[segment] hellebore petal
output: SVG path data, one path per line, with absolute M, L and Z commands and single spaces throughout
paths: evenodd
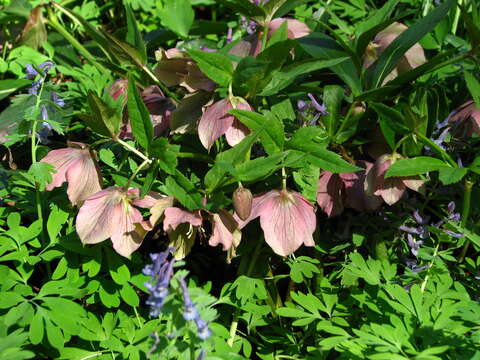
M 85 201 L 80 209 L 76 219 L 76 226 L 77 232 L 83 244 L 95 244 L 111 238 L 115 251 L 121 255 L 127 257 L 141 245 L 144 233 L 137 231 L 136 224 L 140 224 L 143 220 L 141 213 L 129 203 L 131 200 L 129 194 L 120 187 L 113 186 L 98 192 L 90 197 Z
M 303 244 L 307 246 L 314 246 L 313 235 L 316 225 L 316 218 L 313 206 L 299 193 L 287 190 L 273 190 L 265 194 L 258 196 L 252 208 L 251 220 L 255 215 L 260 216 L 260 224 L 264 232 L 265 240 L 275 253 L 282 256 L 286 256 L 293 253 Z
M 287 24 L 288 38 L 294 39 L 309 35 L 311 31 L 309 27 L 304 23 L 300 21 L 295 19 L 283 18 L 276 18 L 270 22 L 269 27 L 269 35 L 273 34 L 286 20 Z
M 480 136 L 480 110 L 472 100 L 465 103 L 457 109 L 455 113 L 450 117 L 449 122 L 458 126 L 463 130 L 464 136 L 471 136 L 475 134 Z
M 168 207 L 164 211 L 165 218 L 163 222 L 163 228 L 165 232 L 174 231 L 177 227 L 177 226 L 183 223 L 187 223 L 193 226 L 197 226 L 197 227 L 202 225 L 202 219 L 201 215 L 199 211 L 192 212 L 175 207 Z
M 220 210 L 219 213 L 212 214 L 213 230 L 212 235 L 209 240 L 209 245 L 214 247 L 218 245 L 218 244 L 222 244 L 224 252 L 230 249 L 234 243 L 234 236 L 235 232 L 239 232 L 238 228 L 238 224 L 234 218 L 231 214 L 224 210 Z
M 233 147 L 242 141 L 251 131 L 242 123 L 234 117 L 233 124 L 229 127 L 225 133 L 225 136 L 228 144 Z M 240 110 L 253 111 L 252 107 L 248 103 L 242 99 L 238 98 L 234 98 L 235 102 L 233 106 L 236 109 Z
M 409 28 L 405 25 L 398 22 L 394 22 L 375 36 L 373 43 L 367 49 L 367 53 L 364 62 L 364 68 L 369 67 L 388 46 L 403 32 Z M 386 77 L 384 82 L 394 79 L 399 74 L 411 70 L 425 63 L 426 61 L 425 55 L 423 49 L 420 44 L 416 43 L 404 54 L 398 62 L 395 69 Z
M 381 196 L 388 205 L 392 205 L 398 201 L 403 195 L 406 189 L 402 179 L 396 177 L 385 179 L 384 176 L 386 172 L 391 165 L 398 157 L 397 155 L 386 154 L 379 157 L 376 162 L 367 175 L 367 194 Z
M 343 199 L 344 195 L 344 185 L 342 179 L 339 174 L 334 174 L 328 171 L 322 171 L 319 181 L 318 185 L 317 194 L 317 202 L 320 207 L 322 211 L 326 213 L 328 217 L 332 217 L 340 214 L 344 209 Z
M 151 206 L 150 211 L 151 215 L 149 219 L 149 220 L 153 228 L 159 221 L 164 214 L 165 210 L 168 208 L 172 207 L 174 202 L 174 198 L 170 196 L 163 196 L 156 200 L 156 201 L 152 207 Z
M 232 126 L 234 119 L 233 115 L 227 114 L 233 107 L 228 99 L 222 99 L 205 108 L 205 110 L 200 120 L 198 127 L 198 133 L 201 143 L 208 151 L 216 140 L 225 133 Z
M 76 205 L 85 200 L 91 195 L 101 190 L 101 178 L 100 171 L 93 152 L 89 149 L 87 145 L 80 143 L 71 142 L 70 145 L 75 146 L 62 149 L 52 150 L 40 161 L 54 165 L 56 172 L 53 176 L 52 182 L 45 187 L 50 192 L 53 188 L 61 186 L 64 182 L 68 182 L 67 194 L 71 203 Z
M 345 206 L 360 211 L 373 211 L 379 208 L 382 203 L 382 198 L 372 194 L 368 194 L 366 190 L 367 186 L 366 182 L 367 180 L 367 173 L 373 168 L 374 164 L 367 161 L 357 161 L 356 165 L 366 169 L 362 171 L 349 173 L 344 173 L 340 174 L 345 186 L 345 193 L 346 197 Z

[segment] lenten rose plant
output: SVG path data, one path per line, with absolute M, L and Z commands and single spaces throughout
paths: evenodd
M 474 0 L 398 1 L 195 0 L 41 1 L 0 0 L 0 321 L 0 359 L 198 360 L 221 359 L 399 359 L 459 360 L 480 358 L 480 189 L 480 4 Z

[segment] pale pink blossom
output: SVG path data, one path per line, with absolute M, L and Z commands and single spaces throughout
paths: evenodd
M 209 240 L 209 245 L 216 247 L 218 244 L 222 244 L 223 250 L 225 251 L 229 250 L 232 246 L 236 246 L 240 242 L 241 234 L 239 230 L 237 221 L 235 219 L 231 214 L 224 210 L 221 210 L 217 213 L 213 213 L 211 217 L 212 218 L 213 230 L 212 235 Z
M 366 68 L 373 64 L 380 55 L 401 33 L 409 28 L 405 25 L 398 22 L 394 22 L 386 28 L 378 33 L 371 44 L 367 48 L 363 66 Z M 426 61 L 424 51 L 420 44 L 416 43 L 402 56 L 391 73 L 386 76 L 384 83 L 389 81 L 398 76 L 398 74 L 411 70 L 425 63 Z
M 227 142 L 230 146 L 234 146 L 240 142 L 249 133 L 249 129 L 233 116 L 228 113 L 231 109 L 236 109 L 252 111 L 251 106 L 244 100 L 240 98 L 225 98 L 205 107 L 198 126 L 198 132 L 201 143 L 208 151 L 218 138 L 225 134 Z
M 76 230 L 83 244 L 95 244 L 101 242 L 110 238 L 116 252 L 123 256 L 128 257 L 136 250 L 140 247 L 146 232 L 142 225 L 144 223 L 143 218 L 139 210 L 135 206 L 151 208 L 159 194 L 152 193 L 141 199 L 139 197 L 139 190 L 132 188 L 126 190 L 121 187 L 113 186 L 96 193 L 91 196 L 85 201 L 80 209 L 76 219 Z
M 419 192 L 423 192 L 425 182 L 417 177 L 395 177 L 385 178 L 385 173 L 395 161 L 399 160 L 401 156 L 397 154 L 386 154 L 379 157 L 372 168 L 367 172 L 366 190 L 367 194 L 381 196 L 388 205 L 392 205 L 398 201 L 404 195 L 406 188 Z
M 192 248 L 195 240 L 198 228 L 202 225 L 202 218 L 200 210 L 192 211 L 185 210 L 177 207 L 169 207 L 164 210 L 163 230 L 168 233 L 169 241 L 169 247 L 175 248 L 174 255 L 176 259 L 181 259 L 188 255 Z
M 317 191 L 317 203 L 324 213 L 329 217 L 336 216 L 343 212 L 345 199 L 345 187 L 340 174 L 335 174 L 329 171 L 323 171 L 320 175 Z
M 53 165 L 56 171 L 53 175 L 52 182 L 46 185 L 46 189 L 50 192 L 53 188 L 61 186 L 64 182 L 68 182 L 67 194 L 71 203 L 76 205 L 87 199 L 91 195 L 101 190 L 101 184 L 102 180 L 94 152 L 85 144 L 78 142 L 69 142 L 70 147 L 51 151 L 40 161 Z
M 276 18 L 271 21 L 268 26 L 269 30 L 269 37 L 285 22 L 287 22 L 287 28 L 288 38 L 292 39 L 296 39 L 305 36 L 309 35 L 311 31 L 307 25 L 299 20 L 287 18 Z
M 158 63 L 154 70 L 155 73 L 159 80 L 167 86 L 181 85 L 190 92 L 193 92 L 197 90 L 204 90 L 210 92 L 214 90 L 216 86 L 216 84 L 203 74 L 196 63 L 184 52 L 175 48 L 173 48 L 165 51 L 161 50 L 156 53 Z
M 480 110 L 474 101 L 470 100 L 465 103 L 457 109 L 454 114 L 450 117 L 449 122 L 463 131 L 463 136 L 471 136 L 475 134 L 480 136 Z
M 238 218 L 239 227 L 242 228 L 249 222 L 257 217 L 260 217 L 260 224 L 264 234 L 265 240 L 275 253 L 282 256 L 286 256 L 293 253 L 303 244 L 307 246 L 314 246 L 313 234 L 316 227 L 316 218 L 313 206 L 299 193 L 285 189 L 283 190 L 273 190 L 261 195 L 258 195 L 253 198 L 252 211 L 249 218 L 244 221 Z

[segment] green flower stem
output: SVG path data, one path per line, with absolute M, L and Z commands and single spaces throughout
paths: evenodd
M 415 135 L 419 138 L 430 147 L 434 149 L 435 151 L 441 155 L 444 160 L 448 162 L 451 166 L 455 167 L 459 167 L 458 166 L 455 161 L 451 158 L 449 154 L 447 153 L 431 140 L 422 134 L 416 133 Z
M 116 142 L 120 144 L 125 148 L 134 153 L 145 161 L 149 164 L 152 163 L 152 160 L 148 158 L 148 157 L 138 150 L 130 145 L 126 142 L 122 140 L 117 138 L 116 141 Z
M 271 17 L 267 18 L 269 19 L 266 19 L 264 24 L 262 32 L 262 36 L 261 51 L 262 51 L 266 48 L 267 40 L 268 40 L 269 24 L 271 20 Z
M 130 187 L 130 185 L 133 180 L 137 175 L 143 168 L 151 163 L 151 160 L 149 159 L 145 159 L 136 169 L 132 175 L 129 179 L 126 186 L 125 187 L 127 191 L 129 187 Z
M 104 72 L 108 72 L 108 70 L 95 60 L 95 58 L 75 37 L 66 29 L 59 23 L 56 16 L 50 7 L 48 10 L 48 17 L 47 24 L 49 25 L 59 33 L 67 40 L 71 43 L 74 48 L 86 59 L 96 67 L 99 71 Z
M 465 179 L 464 186 L 463 200 L 461 220 L 461 225 L 464 229 L 466 227 L 471 208 L 471 200 L 472 190 L 474 182 L 468 179 Z M 459 257 L 458 260 L 459 263 L 463 262 L 469 247 L 470 241 L 466 240 Z
M 31 133 L 31 155 L 32 165 L 37 162 L 37 158 L 36 154 L 37 150 L 37 141 L 36 136 L 38 121 L 38 115 L 45 82 L 43 81 L 41 84 L 38 94 L 36 95 L 35 112 L 35 118 L 33 119 Z M 42 225 L 41 238 L 41 242 L 43 246 L 46 246 L 46 239 L 44 229 L 44 223 L 42 203 L 41 194 L 37 183 L 35 186 L 35 197 L 37 216 L 40 221 Z M 49 267 L 46 268 L 49 270 Z
M 428 268 L 427 273 L 424 280 L 421 285 L 421 292 L 423 293 L 426 287 L 432 267 L 436 258 L 438 254 L 439 243 L 437 245 L 432 256 L 432 259 L 430 263 Z
M 238 323 L 241 312 L 241 308 L 237 308 L 234 314 L 229 333 L 230 335 L 229 339 L 228 339 L 227 343 L 231 348 L 234 342 L 238 326 Z M 247 271 L 245 275 L 248 277 L 250 276 L 256 264 L 263 242 L 259 239 L 251 257 Z
M 105 139 L 100 139 L 89 145 L 90 148 L 94 148 L 105 143 L 112 141 L 113 140 L 109 138 L 107 139 L 103 138 Z
M 287 178 L 286 172 L 284 167 L 282 167 L 282 189 L 285 191 L 286 190 Z

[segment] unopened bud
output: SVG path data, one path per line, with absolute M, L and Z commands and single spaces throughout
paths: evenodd
M 249 189 L 244 188 L 241 186 L 237 188 L 233 194 L 233 205 L 235 210 L 237 214 L 241 220 L 246 220 L 250 216 L 252 208 L 252 194 Z

